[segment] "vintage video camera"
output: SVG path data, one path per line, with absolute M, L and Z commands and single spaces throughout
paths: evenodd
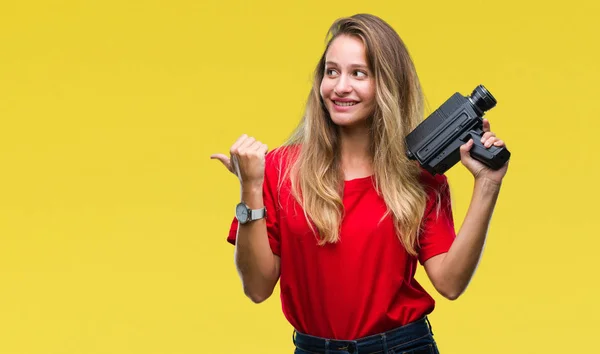
M 497 101 L 483 85 L 478 85 L 470 96 L 466 97 L 457 92 L 453 95 L 411 132 L 406 136 L 407 154 L 409 159 L 418 161 L 421 166 L 432 174 L 442 174 L 460 161 L 460 147 L 471 138 L 475 141 L 470 151 L 472 157 L 493 169 L 499 169 L 509 160 L 511 153 L 504 147 L 492 146 L 488 149 L 480 142 L 483 134 L 483 117 L 484 113 L 495 106 Z

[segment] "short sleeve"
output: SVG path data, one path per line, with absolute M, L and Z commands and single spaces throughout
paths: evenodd
M 429 175 L 425 177 L 426 190 L 428 193 L 428 201 L 421 227 L 421 234 L 419 238 L 419 252 L 418 257 L 421 264 L 430 258 L 440 254 L 448 252 L 456 236 L 454 225 L 449 185 L 447 179 L 444 175 L 439 175 L 433 176 Z
M 280 257 L 280 236 L 278 218 L 279 213 L 278 208 L 279 203 L 275 202 L 278 198 L 278 193 L 277 191 L 280 165 L 276 161 L 276 150 L 273 150 L 266 155 L 265 160 L 265 174 L 263 184 L 263 200 L 267 213 L 266 217 L 267 233 L 272 252 Z M 227 242 L 235 246 L 237 235 L 238 223 L 237 219 L 233 217 L 227 238 Z

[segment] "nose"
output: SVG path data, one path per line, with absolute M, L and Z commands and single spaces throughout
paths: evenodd
M 340 75 L 334 87 L 334 92 L 338 95 L 342 95 L 347 94 L 351 92 L 352 88 L 350 84 L 349 79 L 346 75 Z

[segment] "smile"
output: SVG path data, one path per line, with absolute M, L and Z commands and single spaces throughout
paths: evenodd
M 352 106 L 357 104 L 359 102 L 353 102 L 355 101 L 349 102 L 333 101 L 335 105 L 340 106 Z

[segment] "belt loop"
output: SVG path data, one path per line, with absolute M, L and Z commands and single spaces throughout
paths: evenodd
M 292 340 L 294 345 L 296 345 L 296 331 L 294 328 L 292 335 Z
M 433 336 L 433 333 L 432 326 L 427 316 L 425 318 L 426 323 L 428 324 L 429 330 L 432 336 Z
M 386 354 L 388 353 L 388 349 L 386 335 L 387 334 L 383 333 L 382 332 L 381 337 L 383 344 L 383 353 Z
M 329 354 L 329 347 L 330 341 L 331 340 L 327 339 L 325 341 L 325 354 Z

